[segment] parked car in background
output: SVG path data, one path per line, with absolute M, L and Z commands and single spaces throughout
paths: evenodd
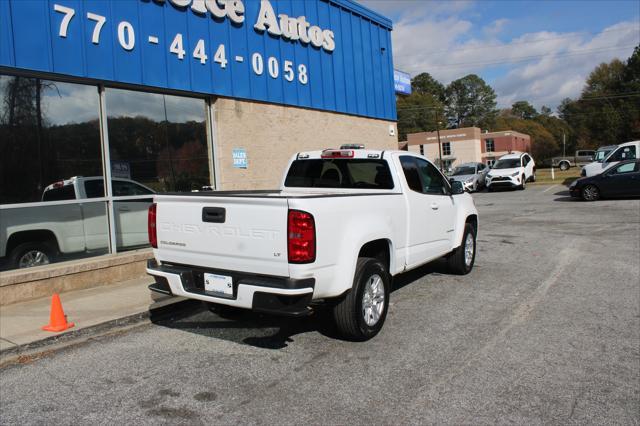
M 557 167 L 563 171 L 567 170 L 572 167 L 578 166 L 582 166 L 590 163 L 594 161 L 595 150 L 577 150 L 574 156 L 562 157 L 556 157 L 552 158 L 552 167 Z
M 630 160 L 638 158 L 638 153 L 640 153 L 640 140 L 620 144 L 600 161 L 595 161 L 584 166 L 581 171 L 581 177 L 589 177 L 598 174 L 621 161 Z
M 608 154 L 615 149 L 619 145 L 609 145 L 607 146 L 602 146 L 597 149 L 594 155 L 594 157 L 593 162 L 597 162 L 601 163 Z
M 31 205 L 27 204 L 22 208 L 3 210 L 0 216 L 0 256 L 12 269 L 45 265 L 55 261 L 56 257 L 74 254 L 103 252 L 108 248 L 109 232 L 106 217 L 106 202 L 90 200 L 104 197 L 104 179 L 98 175 L 94 177 L 74 177 L 48 185 L 43 191 L 42 200 L 50 203 Z M 114 196 L 150 196 L 145 198 L 115 201 L 114 206 L 116 242 L 119 248 L 134 248 L 148 245 L 147 226 L 147 212 L 154 190 L 130 179 L 114 178 L 112 184 Z
M 640 196 L 640 160 L 635 159 L 621 162 L 610 167 L 602 173 L 589 177 L 580 178 L 572 183 L 569 188 L 571 196 L 576 198 L 580 198 L 586 201 L 595 201 L 601 198 L 614 197 L 633 197 Z
M 465 163 L 455 167 L 450 175 L 451 179 L 462 182 L 464 189 L 471 192 L 477 191 L 485 186 L 485 177 L 489 170 L 490 170 L 488 166 L 482 163 L 476 162 L 469 163 Z
M 498 159 L 486 176 L 486 186 L 489 191 L 499 188 L 516 188 L 524 190 L 528 181 L 535 182 L 535 175 L 536 169 L 534 159 L 527 153 L 515 152 L 503 156 Z

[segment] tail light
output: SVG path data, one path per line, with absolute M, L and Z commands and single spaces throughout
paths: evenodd
M 315 261 L 316 253 L 315 223 L 312 215 L 306 212 L 295 210 L 289 210 L 288 217 L 288 259 L 289 263 L 311 263 Z
M 150 244 L 153 248 L 157 248 L 157 239 L 156 218 L 156 214 L 157 204 L 153 203 L 149 206 L 148 213 L 148 235 Z
M 355 154 L 353 150 L 324 150 L 321 155 L 321 158 L 353 158 Z

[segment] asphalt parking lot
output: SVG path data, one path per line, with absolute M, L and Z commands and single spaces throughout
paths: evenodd
M 476 267 L 465 277 L 447 275 L 437 262 L 396 279 L 389 315 L 381 334 L 365 344 L 336 340 L 334 330 L 321 315 L 299 320 L 245 314 L 227 320 L 200 309 L 142 326 L 114 337 L 97 339 L 27 364 L 8 367 L 0 372 L 0 424 L 56 423 L 171 423 L 364 424 L 445 423 L 449 424 L 526 423 L 605 423 L 636 424 L 640 422 L 640 200 L 613 200 L 588 203 L 570 200 L 563 186 L 529 186 L 526 190 L 474 194 L 481 218 Z

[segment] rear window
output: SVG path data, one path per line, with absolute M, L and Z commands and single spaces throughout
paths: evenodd
M 54 201 L 73 200 L 76 198 L 75 195 L 74 186 L 71 184 L 64 186 L 47 190 L 43 193 L 42 201 Z
M 383 160 L 355 159 L 312 159 L 308 160 L 296 160 L 292 163 L 285 181 L 285 187 L 333 188 L 356 189 L 394 189 L 393 180 L 387 163 Z
M 84 184 L 85 188 L 86 198 L 99 198 L 104 196 L 104 183 L 102 179 L 93 179 L 89 180 L 86 180 Z

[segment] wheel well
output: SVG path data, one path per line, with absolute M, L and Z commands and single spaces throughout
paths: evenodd
M 390 269 L 390 245 L 388 240 L 382 239 L 367 242 L 360 250 L 358 257 L 367 257 L 374 258 L 379 260 L 387 267 L 387 271 L 391 270 Z
M 478 219 L 477 215 L 471 215 L 467 217 L 465 222 L 467 225 L 467 223 L 472 225 L 477 235 L 478 225 Z
M 21 244 L 29 242 L 44 243 L 52 244 L 52 245 L 55 250 L 59 250 L 56 238 L 52 231 L 46 230 L 35 230 L 31 231 L 24 231 L 15 233 L 10 236 L 6 248 L 7 256 L 16 247 Z

